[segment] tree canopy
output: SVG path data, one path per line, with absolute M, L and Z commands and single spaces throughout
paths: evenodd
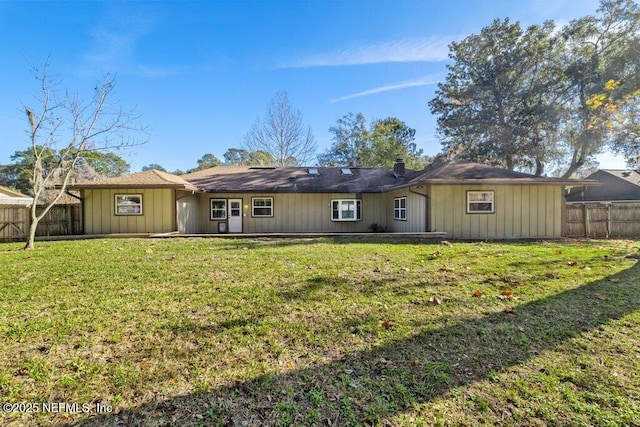
M 318 157 L 319 164 L 325 166 L 374 167 L 393 166 L 397 158 L 402 158 L 409 169 L 423 169 L 428 160 L 417 147 L 415 143 L 415 131 L 399 119 L 392 117 L 380 120 L 374 120 L 368 127 L 363 114 L 348 113 L 337 121 L 329 130 L 333 135 L 333 143 L 331 147 Z
M 620 130 L 595 120 L 599 113 L 586 103 L 596 94 L 602 93 L 606 82 L 613 79 L 621 82 L 614 103 L 624 101 L 626 108 L 631 110 L 637 99 L 628 97 L 640 87 L 640 13 L 637 5 L 632 0 L 603 0 L 596 14 L 575 20 L 558 30 L 551 21 L 523 29 L 519 23 L 511 23 L 508 19 L 495 21 L 480 32 L 450 45 L 451 64 L 444 82 L 439 84 L 434 98 L 429 103 L 431 111 L 437 117 L 439 135 L 448 158 L 460 158 L 493 163 L 511 169 L 530 169 L 539 175 L 555 164 L 567 177 L 588 163 L 607 146 L 624 152 L 629 143 L 616 138 Z
M 72 172 L 72 180 L 77 181 L 87 181 L 124 175 L 130 172 L 130 165 L 121 157 L 113 152 L 87 151 L 76 163 Z M 5 165 L 0 165 L 0 185 L 13 188 L 25 194 L 33 194 L 33 170 L 35 163 L 35 157 L 32 149 L 16 151 L 10 158 L 12 163 Z M 50 173 L 60 164 L 64 151 L 38 145 L 36 148 L 40 154 L 42 172 L 46 174 Z

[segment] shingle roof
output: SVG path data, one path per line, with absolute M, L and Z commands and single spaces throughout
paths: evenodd
M 91 188 L 126 188 L 130 187 L 139 188 L 176 188 L 197 191 L 197 188 L 181 177 L 162 171 L 153 169 L 124 176 L 115 177 L 97 181 L 81 182 L 69 185 L 68 189 Z
M 309 174 L 309 168 L 301 167 L 279 167 L 275 168 L 255 167 L 216 167 L 184 175 L 182 177 L 204 191 L 215 192 L 293 192 L 338 193 L 368 193 L 385 191 L 397 185 L 406 183 L 412 177 L 418 173 L 407 169 L 405 177 L 395 177 L 392 168 L 351 168 L 352 175 L 343 174 L 341 168 L 327 167 L 316 167 L 318 174 Z
M 545 184 L 568 185 L 578 185 L 579 181 L 569 179 L 542 177 L 478 163 L 455 161 L 447 163 L 429 166 L 415 177 L 409 181 L 409 185 L 414 185 L 420 183 L 443 184 L 471 184 L 475 183 L 488 184 Z
M 597 186 L 589 185 L 579 188 L 573 188 L 566 197 L 566 201 L 572 202 L 585 201 L 619 201 L 640 200 L 640 172 L 634 170 L 618 169 L 606 169 L 597 171 L 586 178 L 600 184 Z
M 161 187 L 182 188 L 194 191 L 219 192 L 285 192 L 330 193 L 376 193 L 423 184 L 536 184 L 579 185 L 581 181 L 553 178 L 541 177 L 476 163 L 460 162 L 451 162 L 446 164 L 432 165 L 421 171 L 406 170 L 405 176 L 397 177 L 392 168 L 350 168 L 351 174 L 344 174 L 342 168 L 330 167 L 313 167 L 318 173 L 310 173 L 308 167 L 273 167 L 219 166 L 179 176 L 154 170 L 93 182 L 77 183 L 69 188 L 132 188 Z

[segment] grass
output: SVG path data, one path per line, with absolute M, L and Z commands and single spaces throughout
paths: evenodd
M 635 265 L 639 242 L 629 241 L 440 244 L 365 240 L 328 240 L 116 239 L 39 243 L 36 251 L 21 252 L 19 244 L 0 244 L 0 403 L 32 403 L 37 413 L 0 413 L 0 425 L 390 425 L 394 426 L 439 425 L 596 425 L 601 426 L 640 425 L 640 270 Z M 61 411 L 42 405 L 52 401 L 79 405 Z

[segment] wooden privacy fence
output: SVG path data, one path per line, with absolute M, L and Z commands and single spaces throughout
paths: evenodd
M 20 240 L 25 238 L 25 234 L 28 229 L 29 212 L 27 207 L 23 206 L 4 205 L 0 205 L 0 241 L 7 241 Z
M 45 216 L 39 223 L 36 232 L 36 236 L 46 236 L 73 235 L 82 234 L 81 204 L 75 204 L 55 205 Z M 22 206 L 0 206 L 0 241 L 8 241 L 25 240 L 30 221 L 29 208 Z M 44 208 L 38 207 L 38 214 Z
M 565 236 L 572 237 L 607 238 L 640 238 L 640 202 L 572 202 L 566 204 L 565 215 Z

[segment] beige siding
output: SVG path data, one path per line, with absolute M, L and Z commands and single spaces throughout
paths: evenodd
M 284 193 L 207 193 L 198 195 L 198 208 L 197 216 L 199 217 L 198 232 L 203 233 L 218 233 L 218 221 L 210 221 L 210 199 L 243 199 L 243 233 L 312 232 L 368 232 L 370 225 L 375 223 L 386 227 L 388 214 L 388 197 L 384 194 L 368 194 L 338 193 L 334 194 L 316 193 L 289 194 Z M 331 199 L 354 199 L 362 199 L 362 221 L 331 221 Z M 273 197 L 274 217 L 264 218 L 253 218 L 251 206 L 253 197 Z
M 198 233 L 198 197 L 190 192 L 178 191 L 177 194 L 177 224 L 178 232 L 187 234 Z
M 176 222 L 175 193 L 173 189 L 83 189 L 85 228 L 85 234 L 136 233 L 153 233 L 170 232 L 176 230 Z M 115 215 L 115 194 L 142 194 L 142 215 Z
M 448 238 L 477 239 L 542 238 L 554 238 L 562 236 L 562 187 L 547 185 L 432 185 L 430 191 L 430 215 L 431 231 L 445 231 Z M 466 192 L 470 190 L 481 190 L 494 191 L 495 213 L 489 214 L 466 214 Z
M 427 228 L 426 222 L 427 202 L 427 198 L 424 187 L 415 187 L 386 193 L 387 203 L 387 221 L 386 230 L 392 232 L 424 232 Z M 400 220 L 394 220 L 394 198 L 406 197 L 406 221 Z

